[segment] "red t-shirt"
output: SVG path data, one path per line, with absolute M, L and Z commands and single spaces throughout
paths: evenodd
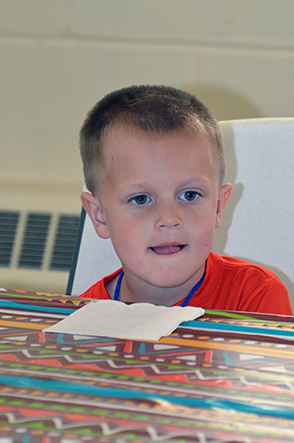
M 193 296 L 188 305 L 210 309 L 242 311 L 256 312 L 292 315 L 292 311 L 289 300 L 287 290 L 278 278 L 269 270 L 263 267 L 238 259 L 230 257 L 223 257 L 211 252 L 207 260 L 206 273 L 203 283 Z M 121 268 L 110 275 L 105 277 L 93 285 L 85 292 L 80 296 L 83 297 L 101 299 L 110 299 L 106 289 L 106 284 L 112 279 L 118 275 L 121 270 Z M 186 293 L 182 300 L 174 305 L 181 305 L 187 295 Z

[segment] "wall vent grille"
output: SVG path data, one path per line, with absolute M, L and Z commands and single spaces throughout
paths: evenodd
M 55 270 L 69 270 L 71 265 L 77 233 L 78 226 L 79 222 L 79 216 L 65 215 L 60 215 L 57 228 L 56 237 L 54 244 L 53 252 L 51 258 L 50 269 Z
M 23 268 L 30 268 L 41 269 L 42 265 L 49 228 L 51 216 L 50 214 L 33 213 L 29 213 L 26 222 L 20 255 L 18 263 L 18 267 Z
M 17 211 L 2 210 L 0 213 L 0 267 L 5 267 L 35 269 L 68 271 L 71 265 L 79 222 L 79 215 Z
M 18 223 L 19 216 L 19 212 L 0 211 L 0 266 L 9 266 L 11 260 L 14 242 Z

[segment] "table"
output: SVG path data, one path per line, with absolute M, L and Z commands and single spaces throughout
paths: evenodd
M 198 321 L 182 323 L 174 333 L 155 342 L 146 342 L 46 333 L 43 330 L 91 301 L 77 297 L 18 291 L 0 290 L 0 442 L 40 442 L 44 443 L 111 442 L 121 443 L 148 442 L 201 443 L 244 442 L 282 443 L 294 440 L 294 317 L 231 312 L 207 311 Z

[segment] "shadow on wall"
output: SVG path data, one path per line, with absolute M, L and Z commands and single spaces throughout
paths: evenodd
M 221 255 L 225 255 L 225 249 L 227 244 L 230 227 L 232 223 L 234 212 L 238 204 L 241 200 L 244 190 L 244 183 L 236 183 L 238 168 L 235 147 L 235 135 L 232 127 L 228 126 L 225 128 L 224 139 L 224 150 L 226 170 L 225 178 L 225 182 L 229 182 L 233 184 L 233 190 L 232 195 L 225 209 L 221 224 L 217 230 L 213 250 Z
M 204 85 L 198 84 L 200 85 L 188 86 L 190 85 L 183 86 L 179 86 L 179 88 L 191 93 L 200 99 L 210 110 L 219 121 L 236 119 L 259 118 L 265 117 L 250 99 L 238 92 L 210 85 Z

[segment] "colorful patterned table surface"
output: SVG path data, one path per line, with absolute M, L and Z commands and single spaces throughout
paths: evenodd
M 0 291 L 0 442 L 35 442 L 50 443 L 105 442 L 127 443 L 148 442 L 201 443 L 244 442 L 280 443 L 294 441 L 294 317 L 287 317 L 245 313 L 208 311 L 197 321 L 182 323 L 174 333 L 155 342 L 146 342 L 45 333 L 45 329 L 90 301 L 76 297 L 5 290 Z

